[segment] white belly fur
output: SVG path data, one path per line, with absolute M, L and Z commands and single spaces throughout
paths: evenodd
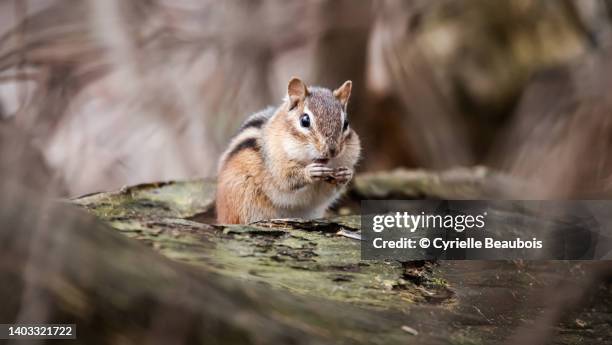
M 338 188 L 325 182 L 320 182 L 307 186 L 295 191 L 283 191 L 276 189 L 265 191 L 277 210 L 278 214 L 278 218 L 321 218 L 328 207 L 336 200 L 340 193 Z

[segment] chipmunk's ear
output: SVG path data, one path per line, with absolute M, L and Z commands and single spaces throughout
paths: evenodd
M 304 100 L 308 94 L 308 90 L 306 84 L 300 79 L 296 77 L 292 77 L 288 85 L 287 95 L 289 100 L 291 104 L 291 108 L 295 107 L 297 103 Z
M 340 101 L 345 108 L 348 102 L 351 93 L 352 85 L 352 81 L 348 80 L 343 83 L 339 88 L 333 91 L 333 95 Z

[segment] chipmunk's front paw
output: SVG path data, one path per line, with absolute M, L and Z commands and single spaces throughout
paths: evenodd
M 345 184 L 349 182 L 352 179 L 353 175 L 353 170 L 346 167 L 340 167 L 335 170 L 332 176 L 336 182 L 336 183 L 341 184 Z
M 313 163 L 306 166 L 306 173 L 309 178 L 313 181 L 321 181 L 326 180 L 332 177 L 334 170 L 321 163 Z

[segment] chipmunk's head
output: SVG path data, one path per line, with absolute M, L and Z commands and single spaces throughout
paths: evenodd
M 347 140 L 351 135 L 352 130 L 349 126 L 347 114 L 347 105 L 351 93 L 352 81 L 347 81 L 334 91 L 319 87 L 308 87 L 301 79 L 293 77 L 289 82 L 285 104 L 286 114 L 286 120 L 289 130 L 289 135 L 284 143 L 286 151 L 291 158 L 305 162 L 318 161 L 324 163 L 332 160 L 343 152 Z

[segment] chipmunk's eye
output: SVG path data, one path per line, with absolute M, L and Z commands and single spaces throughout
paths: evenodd
M 309 128 L 310 126 L 310 118 L 308 114 L 303 114 L 300 118 L 300 122 L 301 126 L 305 128 Z
M 348 128 L 349 124 L 348 119 L 345 119 L 343 125 L 343 131 L 346 131 Z

